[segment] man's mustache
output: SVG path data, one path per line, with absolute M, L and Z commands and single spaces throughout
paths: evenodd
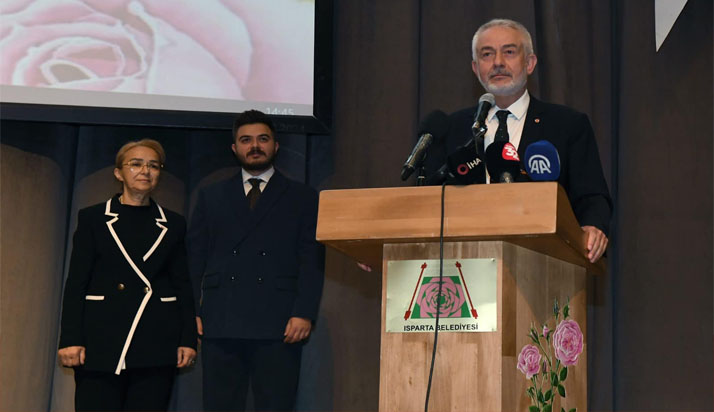
M 489 78 L 492 78 L 499 75 L 507 76 L 512 77 L 511 73 L 505 70 L 500 70 L 498 69 L 491 73 L 490 72 Z
M 256 148 L 255 149 L 251 149 L 247 154 L 247 156 L 250 156 L 256 154 L 260 154 L 265 156 L 267 154 L 260 149 Z

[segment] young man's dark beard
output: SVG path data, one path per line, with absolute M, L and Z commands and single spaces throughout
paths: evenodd
M 266 157 L 264 161 L 250 163 L 245 160 L 239 156 L 237 156 L 238 160 L 244 170 L 248 171 L 263 171 L 269 169 L 272 164 L 275 155 L 271 156 L 266 156 L 268 155 L 261 151 L 260 153 L 265 155 Z M 252 155 L 253 151 L 247 155 L 248 156 Z

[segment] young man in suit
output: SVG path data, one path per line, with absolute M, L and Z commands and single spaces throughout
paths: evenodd
M 481 26 L 474 35 L 472 42 L 472 70 L 484 88 L 495 96 L 495 106 L 490 109 L 486 118 L 487 132 L 484 138 L 484 148 L 498 138 L 507 140 L 517 148 L 520 158 L 524 160 L 526 148 L 532 143 L 541 140 L 549 140 L 558 149 L 561 165 L 561 173 L 557 181 L 565 188 L 576 216 L 587 238 L 588 258 L 591 262 L 597 261 L 606 250 L 608 240 L 607 236 L 612 209 L 612 204 L 600 161 L 592 127 L 586 115 L 564 106 L 542 102 L 529 95 L 526 85 L 528 75 L 532 74 L 537 63 L 530 34 L 521 23 L 504 19 L 494 19 Z M 471 127 L 476 106 L 453 113 L 450 117 L 451 124 L 443 145 L 435 145 L 427 159 L 427 169 L 436 170 L 444 161 L 447 153 L 452 152 L 471 137 Z M 506 123 L 499 132 L 499 126 L 502 121 Z
M 247 390 L 251 386 L 256 410 L 284 411 L 294 409 L 299 372 L 302 344 L 309 336 L 318 311 L 324 276 L 324 249 L 315 239 L 318 202 L 318 193 L 308 186 L 289 179 L 273 168 L 273 161 L 279 147 L 271 120 L 262 112 L 251 110 L 239 114 L 234 123 L 232 149 L 242 167 L 241 174 L 200 190 L 188 233 L 190 270 L 196 295 L 200 300 L 197 309 L 198 330 L 202 337 L 203 389 L 204 409 L 209 410 L 232 411 L 245 409 Z

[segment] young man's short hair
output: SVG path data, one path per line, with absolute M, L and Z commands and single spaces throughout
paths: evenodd
M 275 138 L 275 128 L 273 123 L 269 116 L 262 112 L 257 110 L 247 110 L 237 115 L 234 121 L 232 130 L 233 134 L 233 140 L 235 140 L 238 129 L 242 126 L 250 124 L 265 124 L 270 130 L 273 135 L 273 138 Z

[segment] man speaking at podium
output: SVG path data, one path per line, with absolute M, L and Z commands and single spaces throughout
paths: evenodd
M 525 159 L 526 148 L 536 141 L 547 140 L 557 149 L 561 170 L 558 181 L 566 190 L 577 219 L 587 236 L 588 259 L 594 264 L 606 250 L 608 240 L 607 236 L 612 209 L 612 204 L 600 161 L 593 130 L 587 115 L 564 106 L 542 102 L 529 95 L 526 86 L 528 75 L 532 74 L 537 63 L 530 34 L 524 26 L 512 20 L 494 19 L 481 26 L 476 32 L 472 41 L 472 69 L 486 91 L 494 95 L 496 103 L 489 110 L 485 118 L 485 123 L 488 129 L 484 137 L 481 153 L 493 142 L 509 142 L 517 148 L 520 159 Z M 427 169 L 432 173 L 445 162 L 446 154 L 453 148 L 463 144 L 471 137 L 471 130 L 477 108 L 473 107 L 453 113 L 450 117 L 450 127 L 442 146 L 432 145 L 427 161 Z

